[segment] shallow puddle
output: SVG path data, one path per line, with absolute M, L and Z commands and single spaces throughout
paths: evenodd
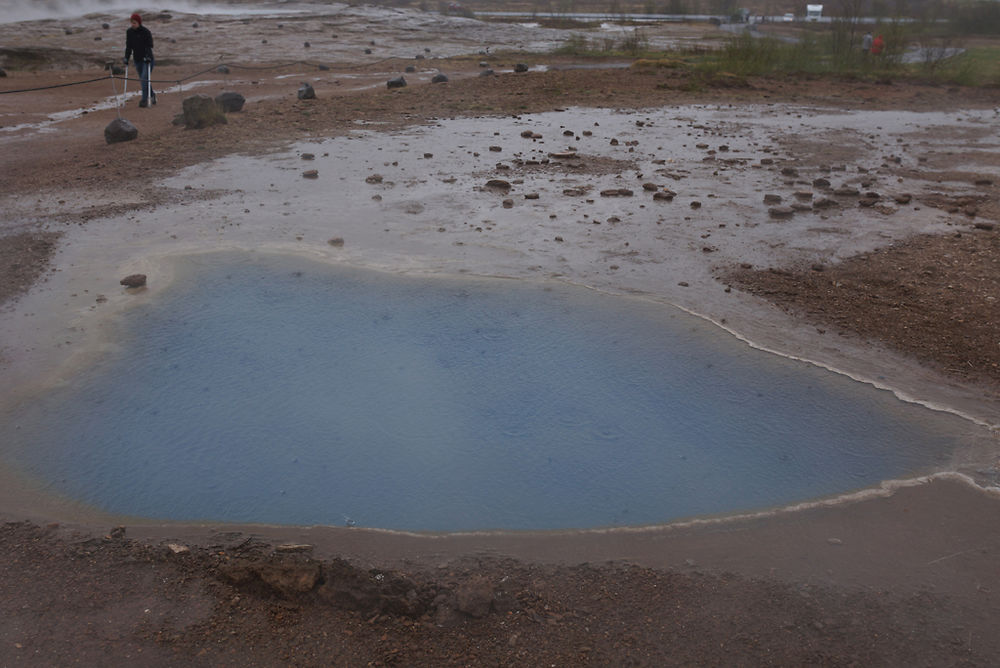
M 0 423 L 8 464 L 57 493 L 114 513 L 169 519 L 362 526 L 409 530 L 540 529 L 655 524 L 687 517 L 759 509 L 842 493 L 939 468 L 957 446 L 968 424 L 959 418 L 901 402 L 893 395 L 820 368 L 753 349 L 709 323 L 664 305 L 555 283 L 491 279 L 401 277 L 285 256 L 227 253 L 175 259 L 176 281 L 149 303 L 127 310 L 114 327 L 118 347 L 61 387 L 15 405 Z

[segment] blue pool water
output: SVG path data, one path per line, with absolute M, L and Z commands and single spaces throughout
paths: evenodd
M 900 402 L 890 394 L 809 365 L 751 349 L 716 327 L 669 307 L 567 286 L 508 280 L 417 278 L 340 268 L 296 258 L 232 254 L 187 258 L 178 267 L 179 280 L 151 303 L 130 310 L 116 329 L 122 348 L 75 377 L 69 385 L 15 406 L 0 427 L 2 455 L 9 465 L 60 493 L 112 512 L 169 519 L 364 526 L 410 530 L 539 529 L 651 524 L 692 516 L 757 509 L 855 490 L 888 479 L 926 471 L 955 448 L 957 419 Z

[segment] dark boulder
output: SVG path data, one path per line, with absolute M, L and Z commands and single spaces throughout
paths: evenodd
M 216 72 L 224 74 L 229 74 L 230 72 L 230 68 L 225 65 L 220 65 L 216 68 Z
M 238 112 L 242 110 L 245 103 L 245 97 L 237 92 L 222 92 L 215 97 L 216 104 L 220 107 L 223 112 Z
M 387 80 L 387 88 L 401 88 L 406 86 L 407 82 L 403 76 L 400 76 L 393 79 Z
M 120 284 L 128 288 L 136 288 L 145 286 L 147 281 L 147 276 L 144 274 L 133 274 L 127 276 L 120 280 Z
M 201 129 L 217 124 L 223 124 L 227 123 L 226 117 L 213 98 L 200 94 L 185 99 L 182 103 L 182 109 L 184 120 L 184 125 L 189 129 Z
M 138 131 L 136 127 L 127 120 L 119 118 L 112 121 L 105 127 L 104 133 L 106 141 L 109 144 L 134 140 L 138 135 Z
M 448 77 L 442 73 L 437 73 L 431 80 L 432 83 L 441 83 L 448 82 Z
M 528 65 L 523 63 L 517 63 L 514 68 L 514 72 L 519 73 L 523 73 L 529 71 Z
M 314 89 L 309 83 L 303 82 L 297 92 L 297 97 L 301 100 L 312 99 L 316 99 L 316 95 Z

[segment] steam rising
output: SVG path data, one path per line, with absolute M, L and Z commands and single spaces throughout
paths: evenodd
M 92 14 L 122 16 L 123 25 L 131 13 L 136 12 L 153 15 L 161 11 L 206 15 L 215 14 L 287 14 L 298 12 L 284 7 L 268 7 L 269 3 L 235 2 L 207 2 L 200 0 L 170 0 L 170 5 L 158 6 L 155 10 L 150 7 L 137 6 L 135 2 L 128 0 L 5 0 L 6 7 L 0 14 L 0 23 L 11 23 L 36 20 L 77 18 Z

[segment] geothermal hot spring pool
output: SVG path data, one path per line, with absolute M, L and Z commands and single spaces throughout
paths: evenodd
M 7 465 L 53 493 L 117 514 L 178 520 L 342 525 L 433 531 L 580 528 L 654 524 L 698 516 L 763 509 L 844 493 L 940 468 L 956 447 L 959 418 L 900 401 L 890 393 L 803 362 L 754 349 L 711 323 L 663 304 L 555 283 L 494 279 L 399 276 L 286 256 L 246 253 L 187 257 L 177 261 L 172 285 L 124 313 L 110 326 L 115 347 L 58 387 L 8 406 L 1 426 Z

